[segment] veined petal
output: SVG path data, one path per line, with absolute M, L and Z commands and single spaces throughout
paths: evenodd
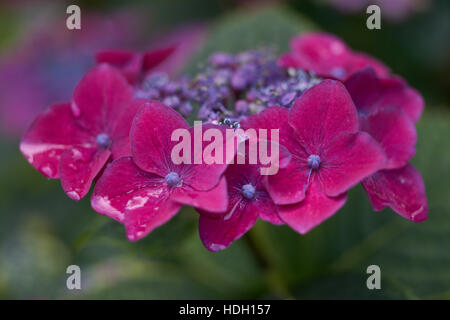
M 356 109 L 350 96 L 342 83 L 334 80 L 325 80 L 308 90 L 300 97 L 295 102 L 289 114 L 289 123 L 293 128 L 298 139 L 309 153 L 318 153 L 323 146 L 342 133 L 355 133 L 358 129 L 358 117 Z
M 387 205 L 400 215 L 405 218 L 415 222 L 420 222 L 427 219 L 428 209 L 424 183 L 420 174 L 413 166 L 408 164 L 402 168 L 391 170 L 382 170 L 363 180 L 362 184 L 375 211 L 383 210 Z
M 81 128 L 75 122 L 71 112 L 69 103 L 52 105 L 48 110 L 38 116 L 27 131 L 21 140 L 20 149 L 30 164 L 48 178 L 59 178 L 59 163 L 61 155 L 64 151 L 71 148 L 76 145 L 89 144 L 91 137 Z
M 401 110 L 393 107 L 387 108 L 374 112 L 367 117 L 360 117 L 361 129 L 369 133 L 382 147 L 387 157 L 386 169 L 400 168 L 407 164 L 409 160 L 413 157 L 416 151 L 415 146 L 417 139 L 416 129 L 413 122 L 408 115 Z
M 306 233 L 316 226 L 318 225 L 338 211 L 346 202 L 346 194 L 344 193 L 336 197 L 329 197 L 323 192 L 317 177 L 312 180 L 310 186 L 303 201 L 297 204 L 282 206 L 277 207 L 279 215 L 283 221 L 296 231 L 302 234 Z
M 402 110 L 411 117 L 412 120 L 416 122 L 420 118 L 424 105 L 424 101 L 422 97 L 416 90 L 412 88 L 402 79 L 398 77 L 392 77 L 380 79 L 371 68 L 367 68 L 355 74 L 346 81 L 345 85 L 353 99 L 359 112 L 365 115 L 369 115 L 381 109 L 388 107 L 394 107 Z
M 238 197 L 233 197 L 234 201 L 230 201 L 229 208 L 230 209 L 225 216 L 214 218 L 207 215 L 201 214 L 199 220 L 199 235 L 204 246 L 210 251 L 214 252 L 225 249 L 235 240 L 239 238 L 247 232 L 255 223 L 258 217 L 258 207 L 254 205 L 251 201 L 242 200 Z
M 216 187 L 210 190 L 206 191 L 199 191 L 192 188 L 188 186 L 175 188 L 172 192 L 170 196 L 171 200 L 181 204 L 188 205 L 192 206 L 199 209 L 208 211 L 212 213 L 216 213 L 223 214 L 226 210 L 228 206 L 228 201 L 227 186 L 226 181 L 224 177 L 222 177 Z
M 61 155 L 60 168 L 59 166 L 60 174 L 61 184 L 64 191 L 70 198 L 77 201 L 84 197 L 88 193 L 93 180 L 103 168 L 110 156 L 111 152 L 107 149 L 99 149 L 96 147 L 86 147 L 76 146 L 67 150 Z
M 123 108 L 127 106 L 133 95 L 133 90 L 118 70 L 106 64 L 102 64 L 95 67 L 88 72 L 79 83 L 74 90 L 71 107 L 78 123 L 89 132 L 96 134 L 104 132 L 110 133 L 111 128 L 115 126 L 116 121 L 121 121 L 118 118 Z
M 346 191 L 366 177 L 372 174 L 385 166 L 386 159 L 384 153 L 378 143 L 368 134 L 364 132 L 359 132 L 355 134 L 344 134 L 336 137 L 326 149 L 325 153 L 321 156 L 322 160 L 321 166 L 319 170 L 320 179 L 322 183 L 324 193 L 330 196 L 336 196 Z
M 134 119 L 130 133 L 131 146 L 134 162 L 143 170 L 163 176 L 167 175 L 175 166 L 172 161 L 171 156 L 172 148 L 179 142 L 171 140 L 172 133 L 177 129 L 183 129 L 190 130 L 186 121 L 179 113 L 157 101 L 151 101 L 139 111 Z
M 128 239 L 134 241 L 141 239 L 155 228 L 163 224 L 176 214 L 181 207 L 181 205 L 170 200 L 167 186 L 162 179 L 158 176 L 145 172 L 135 165 L 131 157 L 123 157 L 112 162 L 105 171 L 96 184 L 92 197 L 91 202 L 93 209 L 103 215 L 106 215 L 124 224 L 126 228 Z

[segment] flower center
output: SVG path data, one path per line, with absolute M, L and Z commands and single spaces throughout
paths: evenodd
M 98 135 L 97 134 L 96 141 L 97 145 L 104 148 L 108 148 L 110 146 L 111 142 L 110 138 L 109 137 L 106 133 L 102 133 Z
M 168 185 L 173 186 L 174 186 L 178 185 L 180 181 L 180 177 L 179 177 L 178 173 L 174 172 L 169 172 L 171 173 L 167 174 L 165 178 Z
M 245 198 L 250 199 L 254 198 L 256 191 L 255 187 L 251 184 L 245 184 L 247 185 L 243 185 L 241 191 L 242 194 Z
M 308 165 L 313 169 L 315 169 L 319 168 L 321 161 L 320 156 L 312 154 L 312 155 L 309 156 L 307 160 Z

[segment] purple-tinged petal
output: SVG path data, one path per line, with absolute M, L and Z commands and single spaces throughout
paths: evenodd
M 336 196 L 344 192 L 362 180 L 385 166 L 386 160 L 384 153 L 379 144 L 368 134 L 364 132 L 359 132 L 355 134 L 344 134 L 336 137 L 326 149 L 325 153 L 321 157 L 322 161 L 319 168 L 320 179 L 323 186 L 323 191 L 329 196 Z
M 171 136 L 174 130 L 179 129 L 189 129 L 187 122 L 179 113 L 157 101 L 151 101 L 139 111 L 133 122 L 130 133 L 131 146 L 134 162 L 143 170 L 163 176 L 167 175 L 175 165 L 172 161 L 171 156 L 172 148 L 179 142 L 171 141 Z
M 386 108 L 375 112 L 366 117 L 360 117 L 361 129 L 367 132 L 378 142 L 385 152 L 387 158 L 386 169 L 400 168 L 407 164 L 409 160 L 413 157 L 416 151 L 415 146 L 417 139 L 416 129 L 413 122 L 409 116 L 401 110 L 394 108 Z
M 65 151 L 61 156 L 60 167 L 59 165 L 61 185 L 64 191 L 70 198 L 77 201 L 84 197 L 88 193 L 93 180 L 103 168 L 110 156 L 111 152 L 107 149 L 100 149 L 96 147 L 86 147 L 76 146 Z
M 225 249 L 235 240 L 239 238 L 247 232 L 255 223 L 258 217 L 258 206 L 249 201 L 245 201 L 238 197 L 231 197 L 229 207 L 230 209 L 225 216 L 214 218 L 204 214 L 201 214 L 199 220 L 199 232 L 202 243 L 208 250 L 214 252 Z
M 76 118 L 78 123 L 86 130 L 92 134 L 98 134 L 103 132 L 110 133 L 111 127 L 115 126 L 116 121 L 121 121 L 118 117 L 125 106 L 127 106 L 133 95 L 133 88 L 127 82 L 118 70 L 106 64 L 101 64 L 90 70 L 79 83 L 75 89 L 72 100 L 72 111 Z
M 225 178 L 221 178 L 217 186 L 210 190 L 206 191 L 198 191 L 187 186 L 178 187 L 173 190 L 170 196 L 171 200 L 181 204 L 188 205 L 192 206 L 201 210 L 205 210 L 212 213 L 218 213 L 223 214 L 227 210 L 228 204 L 227 186 Z
M 357 73 L 356 73 L 345 82 L 346 87 L 352 97 L 359 112 L 365 115 L 368 115 L 386 107 L 395 107 L 401 109 L 410 116 L 413 121 L 417 121 L 420 117 L 424 106 L 424 101 L 420 94 L 414 89 L 410 87 L 404 80 L 398 77 L 394 77 L 379 79 L 373 70 L 369 68 Z
M 91 137 L 80 128 L 74 120 L 69 103 L 52 105 L 48 110 L 39 115 L 27 131 L 21 140 L 20 149 L 23 154 L 31 165 L 47 177 L 50 178 L 59 178 L 59 163 L 61 155 L 65 150 L 69 149 L 75 145 L 81 145 L 90 141 Z
M 309 153 L 318 153 L 324 145 L 331 141 L 335 137 L 343 133 L 352 133 L 358 131 L 358 117 L 356 109 L 350 96 L 342 83 L 334 80 L 325 80 L 307 91 L 295 101 L 294 105 L 289 114 L 289 124 L 293 127 L 297 137 L 300 142 Z
M 344 193 L 336 197 L 328 197 L 322 190 L 317 177 L 312 180 L 310 186 L 303 201 L 297 204 L 282 206 L 278 206 L 278 213 L 283 221 L 296 231 L 302 234 L 306 233 L 316 226 L 318 225 L 338 211 L 346 202 L 346 194 Z
M 428 208 L 423 179 L 420 174 L 413 166 L 408 164 L 402 168 L 391 170 L 382 170 L 363 180 L 362 185 L 368 196 L 374 210 L 379 211 L 388 206 L 400 215 L 405 218 L 415 222 L 420 222 L 426 220 L 428 215 Z
M 181 207 L 181 205 L 174 202 L 169 199 L 169 192 L 167 187 L 161 178 L 155 175 L 145 172 L 135 165 L 131 157 L 125 157 L 114 161 L 110 164 L 98 181 L 92 195 L 91 204 L 95 211 L 108 216 L 124 224 L 126 228 L 129 241 L 139 240 L 155 228 L 163 224 L 176 214 Z
M 121 50 L 107 50 L 96 53 L 96 63 L 99 64 L 103 63 L 107 63 L 111 65 L 120 70 L 125 77 L 129 83 L 134 85 L 138 81 L 141 75 L 143 60 L 142 54 L 133 51 Z
M 270 196 L 266 191 L 259 191 L 257 200 L 253 204 L 257 209 L 259 214 L 259 218 L 267 222 L 271 223 L 275 225 L 279 225 L 284 224 L 283 220 L 279 216 L 277 208 Z

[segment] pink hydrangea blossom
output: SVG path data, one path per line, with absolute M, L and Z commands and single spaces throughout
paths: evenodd
M 116 160 L 107 168 L 95 187 L 91 202 L 92 207 L 101 214 L 106 215 L 124 224 L 128 239 L 134 241 L 143 238 L 155 228 L 168 221 L 178 212 L 182 205 L 189 205 L 204 210 L 217 213 L 224 212 L 228 205 L 226 182 L 222 175 L 226 168 L 226 161 L 221 164 L 175 164 L 172 160 L 171 155 L 172 149 L 177 143 L 171 140 L 172 132 L 177 129 L 193 130 L 179 113 L 157 101 L 152 101 L 146 103 L 136 116 L 130 133 L 132 157 L 126 157 Z
M 366 69 L 349 78 L 345 83 L 354 101 L 359 112 L 361 129 L 369 133 L 381 146 L 386 154 L 387 160 L 384 168 L 362 181 L 362 185 L 368 195 L 374 210 L 381 210 L 388 206 L 402 216 L 415 222 L 420 222 L 427 218 L 428 208 L 423 180 L 420 174 L 409 162 L 416 152 L 415 146 L 417 138 L 414 122 L 418 120 L 422 112 L 424 105 L 423 99 L 417 91 L 409 87 L 404 80 L 399 78 L 379 79 L 371 69 Z
M 71 103 L 64 103 L 53 105 L 46 111 L 39 115 L 21 139 L 20 149 L 31 165 L 48 178 L 60 178 L 63 189 L 70 198 L 78 200 L 84 197 L 89 190 L 92 182 L 110 159 L 114 159 L 130 154 L 129 137 L 129 132 L 134 116 L 143 100 L 133 99 L 133 91 L 124 78 L 118 71 L 105 64 L 96 67 L 86 74 L 75 89 Z
M 341 40 L 333 35 L 325 33 L 308 33 L 296 37 L 291 40 L 291 52 L 282 55 L 279 60 L 279 64 L 284 67 L 292 67 L 314 72 L 323 77 L 341 80 L 345 80 L 354 73 L 368 67 L 372 67 L 381 78 L 389 75 L 389 69 L 382 63 L 374 58 L 362 53 L 353 51 Z
M 304 93 L 301 97 L 296 100 L 291 110 L 279 107 L 271 107 L 259 114 L 250 117 L 245 125 L 256 128 L 280 128 L 280 143 L 286 147 L 293 156 L 288 166 L 280 169 L 277 175 L 269 176 L 267 180 L 267 190 L 278 207 L 278 212 L 281 219 L 299 233 L 305 233 L 335 213 L 346 202 L 346 191 L 366 177 L 384 167 L 385 156 L 379 145 L 369 134 L 359 131 L 358 115 L 351 98 L 344 86 L 339 81 L 325 80 Z

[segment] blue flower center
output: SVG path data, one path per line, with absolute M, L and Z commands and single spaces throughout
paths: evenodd
M 315 169 L 319 168 L 321 161 L 320 156 L 312 154 L 312 155 L 309 156 L 307 160 L 308 165 L 313 169 Z
M 96 141 L 97 145 L 104 148 L 108 148 L 110 146 L 111 142 L 110 138 L 109 137 L 106 133 L 102 133 L 98 135 L 97 134 Z
M 250 199 L 254 198 L 256 191 L 255 187 L 251 184 L 245 184 L 247 185 L 243 185 L 241 191 L 242 194 L 245 198 Z
M 169 172 L 171 173 L 167 174 L 165 178 L 168 185 L 170 186 L 174 186 L 178 185 L 180 181 L 180 177 L 179 177 L 178 173 L 174 172 Z

